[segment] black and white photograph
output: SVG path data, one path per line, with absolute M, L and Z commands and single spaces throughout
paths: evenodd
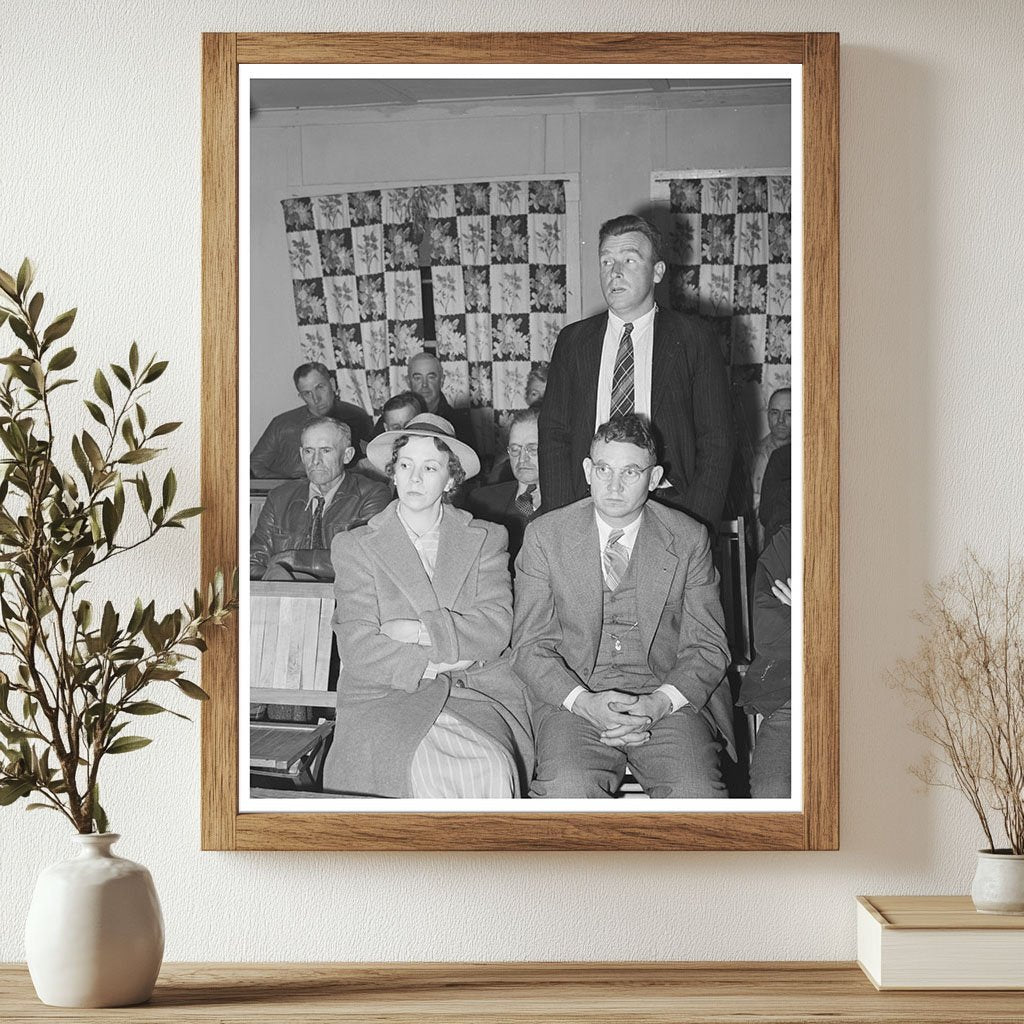
M 242 585 L 239 687 L 239 810 L 659 811 L 800 810 L 802 795 L 802 295 L 800 71 L 787 65 L 467 68 L 421 65 L 405 69 L 251 67 L 240 88 L 240 133 L 239 553 L 249 552 L 248 582 Z

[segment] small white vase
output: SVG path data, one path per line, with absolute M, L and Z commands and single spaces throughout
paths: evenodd
M 139 1004 L 151 996 L 162 962 L 164 939 L 162 914 L 151 876 L 145 867 L 114 855 L 110 848 L 120 837 L 114 833 L 73 836 L 82 848 L 78 856 L 43 869 L 38 879 L 26 923 L 26 960 L 39 1000 L 48 1005 L 70 1007 L 113 1007 Z
M 1007 851 L 979 851 L 977 868 L 971 890 L 971 894 L 976 910 L 982 913 L 1024 915 L 1024 856 Z

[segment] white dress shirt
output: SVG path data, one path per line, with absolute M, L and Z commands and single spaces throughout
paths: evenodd
M 651 393 L 655 307 L 649 311 L 633 321 L 632 337 L 634 358 L 634 411 L 651 421 Z M 598 383 L 595 428 L 606 422 L 610 417 L 612 385 L 615 365 L 625 322 L 610 310 L 602 350 Z
M 640 514 L 623 530 L 623 534 L 618 542 L 626 549 L 628 557 L 631 559 L 638 535 L 644 516 L 643 509 Z M 599 538 L 599 556 L 601 560 L 602 573 L 607 585 L 607 574 L 603 554 L 611 534 L 616 527 L 607 524 L 595 509 L 595 517 Z M 657 687 L 655 692 L 663 692 L 670 698 L 672 713 L 689 703 L 676 687 L 670 684 L 664 683 Z M 563 706 L 570 711 L 578 695 L 586 689 L 583 685 L 579 685 L 572 690 L 563 701 Z

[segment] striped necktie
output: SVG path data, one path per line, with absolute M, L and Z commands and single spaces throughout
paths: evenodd
M 315 495 L 313 501 L 313 506 L 312 521 L 310 535 L 310 548 L 313 550 L 321 550 L 327 547 L 323 529 L 323 521 L 324 499 L 322 495 Z
M 629 557 L 627 550 L 620 542 L 624 532 L 620 529 L 611 531 L 603 553 L 603 558 L 606 582 L 610 590 L 614 591 L 618 586 L 628 567 Z
M 613 373 L 611 395 L 610 416 L 632 413 L 635 407 L 634 400 L 634 357 L 632 337 L 633 323 L 625 323 L 620 341 Z
M 528 484 L 522 494 L 515 497 L 514 506 L 517 513 L 527 520 L 531 518 L 534 513 L 533 494 L 536 490 L 537 484 Z

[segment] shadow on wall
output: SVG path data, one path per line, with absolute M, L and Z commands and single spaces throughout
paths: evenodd
M 926 799 L 906 767 L 921 754 L 921 741 L 909 729 L 910 711 L 888 680 L 897 658 L 910 652 L 916 632 L 910 613 L 921 604 L 922 582 L 932 573 L 934 527 L 927 504 L 934 477 L 935 378 L 932 344 L 936 325 L 935 277 L 950 254 L 936 252 L 933 237 L 937 211 L 933 182 L 936 139 L 935 70 L 869 47 L 843 46 L 841 76 L 841 581 L 841 848 L 846 856 L 864 857 L 865 867 L 892 864 L 906 870 L 926 869 L 944 824 L 929 820 L 938 802 Z

